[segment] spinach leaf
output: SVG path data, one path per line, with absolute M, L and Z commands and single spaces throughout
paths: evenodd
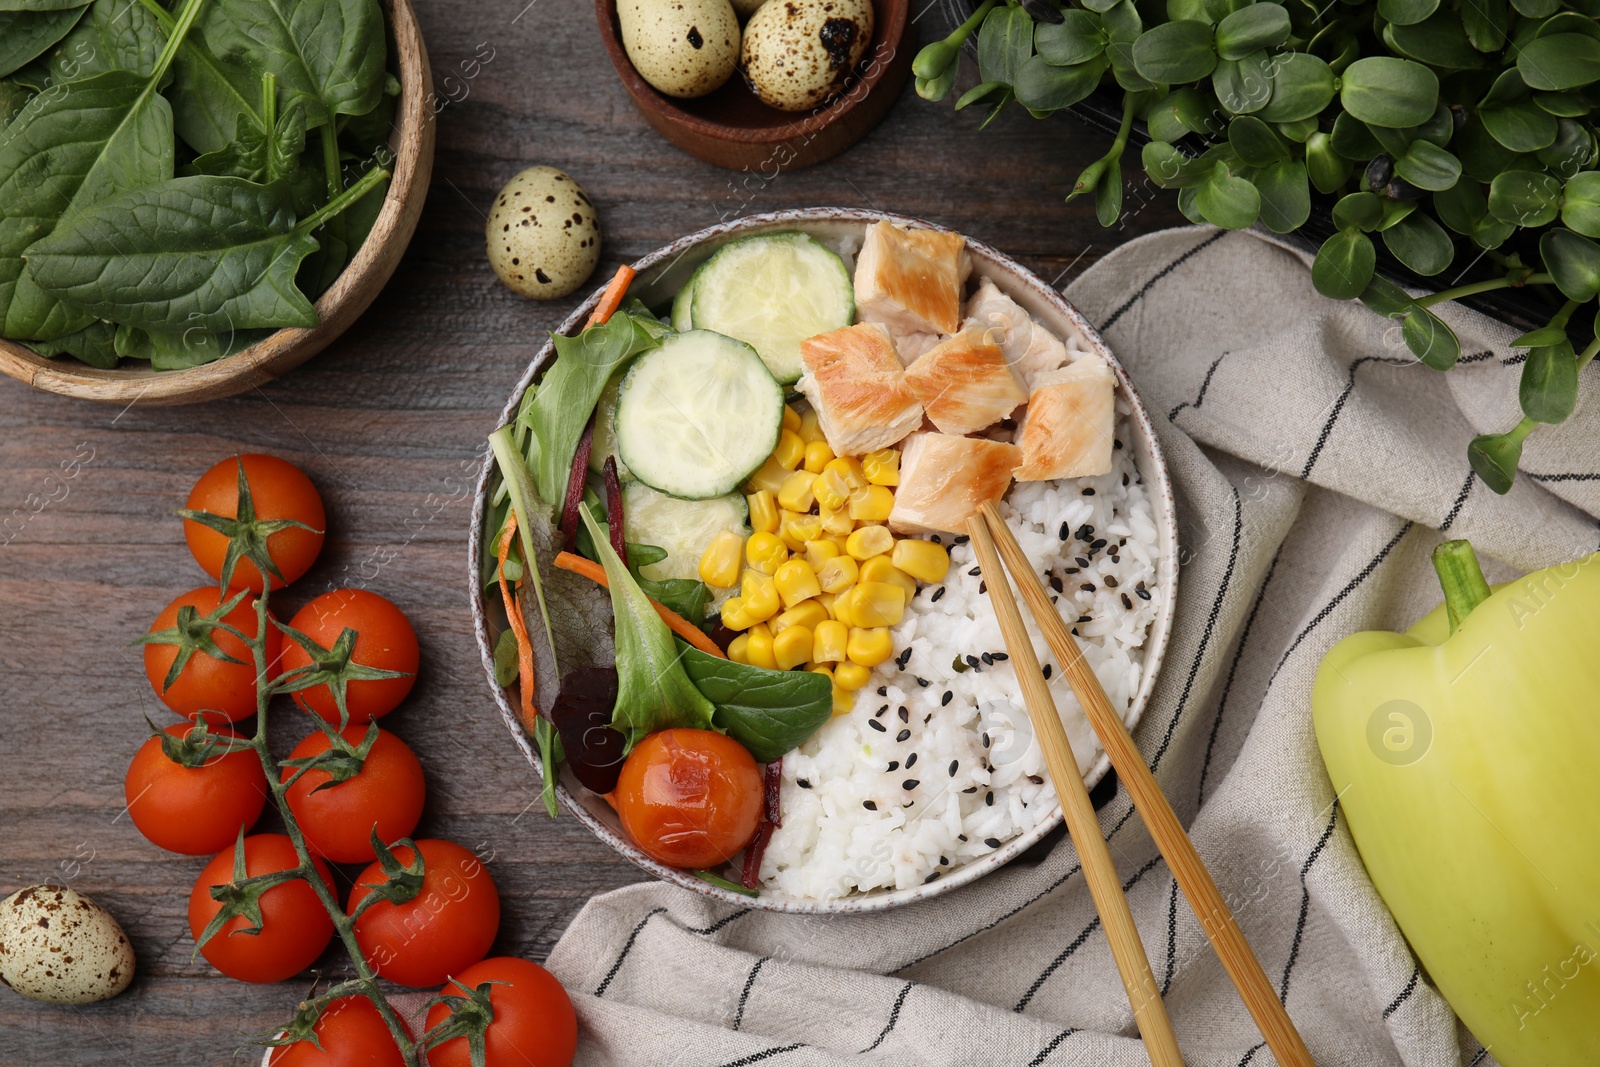
M 336 115 L 362 115 L 376 107 L 383 91 L 386 44 L 383 16 L 377 0 L 320 0 L 314 4 L 292 0 L 212 0 L 202 21 L 201 32 L 209 48 L 218 56 L 274 74 L 287 102 L 304 101 L 309 127 L 315 128 L 333 120 Z
M 218 333 L 199 328 L 175 332 L 153 332 L 125 325 L 115 328 L 115 354 L 121 357 L 149 360 L 155 370 L 183 369 L 206 364 L 243 350 L 270 335 L 271 330 L 241 330 Z
M 42 55 L 69 33 L 85 13 L 82 7 L 43 12 L 0 10 L 0 76 L 9 75 Z
M 167 40 L 160 21 L 136 0 L 97 0 L 88 7 L 87 15 L 48 57 L 52 83 L 79 81 L 113 70 L 126 70 L 146 78 L 153 74 Z
M 224 332 L 240 329 L 316 325 L 316 311 L 294 283 L 300 262 L 318 246 L 311 232 L 356 200 L 386 175 L 376 170 L 335 201 L 309 218 L 297 222 L 286 184 L 258 185 L 239 178 L 207 176 L 182 177 L 121 193 L 80 212 L 27 250 L 28 274 L 43 289 L 94 316 L 153 331 L 206 330 Z
M 170 179 L 173 172 L 173 121 L 170 107 L 156 89 L 199 11 L 200 0 L 189 0 L 149 78 L 125 71 L 111 71 L 80 82 L 64 84 L 34 98 L 0 136 L 0 336 L 48 340 L 81 330 L 96 317 L 80 308 L 65 307 L 58 298 L 41 290 L 24 270 L 22 254 L 33 243 L 53 232 L 63 217 L 79 218 L 80 211 L 114 193 Z
M 307 124 L 304 103 L 297 100 L 279 116 L 274 117 L 270 137 L 247 115 L 238 115 L 235 139 L 219 151 L 200 155 L 189 166 L 187 173 L 246 178 L 254 182 L 270 184 L 289 177 L 299 168 L 299 158 L 305 148 Z
M 30 346 L 41 355 L 48 357 L 70 355 L 89 365 L 103 369 L 110 369 L 116 367 L 119 356 L 115 344 L 116 328 L 107 322 L 95 321 L 84 329 L 50 341 L 30 341 Z
M 628 751 L 647 734 L 674 727 L 712 728 L 713 706 L 687 676 L 672 633 L 622 563 L 587 507 L 579 506 L 579 514 L 591 537 L 608 581 L 614 621 L 619 690 L 611 724 L 626 734 Z
M 773 762 L 802 743 L 832 716 L 832 686 L 827 676 L 806 670 L 784 671 L 770 670 L 712 656 L 679 640 L 678 648 L 686 674 L 702 695 L 715 706 L 714 723 L 749 750 L 758 762 Z
M 221 60 L 197 37 L 185 42 L 174 65 L 174 77 L 170 90 L 177 134 L 199 154 L 222 151 L 236 138 L 241 117 L 259 131 L 266 129 L 259 97 L 260 72 L 251 70 L 245 63 Z
M 553 336 L 557 357 L 536 386 L 530 388 L 518 416 L 518 422 L 532 431 L 533 439 L 529 452 L 538 499 L 550 508 L 564 499 L 576 445 L 609 379 L 620 366 L 639 353 L 659 346 L 659 323 L 653 318 L 626 311 L 614 315 L 606 324 L 586 328 L 577 337 Z
M 34 90 L 20 82 L 8 80 L 0 82 L 0 131 L 4 130 L 16 116 L 20 113 L 35 94 Z
M 26 12 L 43 13 L 74 9 L 79 9 L 89 4 L 91 0 L 0 0 L 0 12 Z
M 640 545 L 629 542 L 627 546 L 629 570 L 647 596 L 673 611 L 689 622 L 698 625 L 704 620 L 711 600 L 711 591 L 704 582 L 692 579 L 650 579 L 641 574 L 642 568 L 664 560 L 669 553 L 656 545 Z

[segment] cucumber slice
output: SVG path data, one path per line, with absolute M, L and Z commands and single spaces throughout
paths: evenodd
M 690 331 L 693 327 L 692 318 L 692 301 L 696 281 L 701 271 L 697 270 L 680 290 L 674 299 L 670 314 L 670 322 L 673 329 L 681 333 Z
M 776 445 L 783 424 L 783 392 L 752 347 L 733 339 L 704 329 L 671 336 L 661 346 L 635 359 L 624 379 L 617 402 L 616 429 L 618 452 L 636 478 L 664 493 L 686 499 L 707 499 L 730 493 L 759 468 Z
M 850 325 L 855 314 L 852 278 L 841 257 L 814 239 L 801 233 L 775 233 L 740 239 L 721 248 L 689 281 L 693 328 L 716 331 L 751 344 L 780 384 L 796 381 L 804 370 L 798 346 L 806 338 Z
M 594 436 L 588 464 L 591 471 L 596 474 L 602 474 L 605 456 L 617 454 L 615 427 L 615 412 L 623 374 L 619 373 L 611 378 L 602 393 L 596 407 Z M 633 476 L 618 454 L 617 461 L 619 480 L 629 482 Z
M 686 500 L 664 494 L 637 480 L 626 486 L 623 493 L 623 513 L 626 540 L 631 543 L 655 545 L 668 553 L 661 562 L 640 568 L 640 574 L 649 579 L 698 579 L 699 561 L 712 540 L 724 530 L 732 530 L 743 536 L 748 536 L 748 506 L 742 494 L 732 493 L 704 500 Z

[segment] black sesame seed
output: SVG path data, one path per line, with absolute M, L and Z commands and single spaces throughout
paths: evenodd
M 941 699 L 941 706 L 948 706 L 953 698 L 953 691 L 946 690 Z
M 924 881 L 924 885 L 930 883 L 940 877 L 941 872 L 937 871 L 934 871 L 927 876 Z
M 887 712 L 889 705 L 885 704 L 875 711 L 874 717 L 880 717 Z
M 1002 843 L 1000 839 L 992 837 L 989 837 L 984 840 L 985 845 L 991 848 L 1000 848 Z
M 1079 568 L 1087 568 L 1090 564 L 1090 560 L 1084 556 L 1074 557 L 1074 561 Z
M 994 662 L 993 654 L 987 652 L 982 653 L 980 658 L 984 664 L 992 666 Z
M 1008 654 L 1003 652 L 996 652 L 991 654 L 994 662 L 1003 662 L 1008 660 L 1009 658 Z
M 983 746 L 986 750 L 991 744 L 991 739 L 989 733 L 985 731 L 982 734 L 981 740 Z
M 1035 774 L 1027 776 L 1029 781 L 1033 782 L 1035 784 L 1043 784 L 1045 779 L 1041 776 Z
M 1080 590 L 1092 593 L 1096 591 L 1096 587 L 1094 583 L 1084 583 L 1080 586 Z
M 863 806 L 866 810 L 873 811 L 878 810 L 876 802 L 869 800 L 863 802 Z
M 1133 605 L 1129 596 L 1124 592 L 1120 597 L 1125 609 L 1131 609 Z
M 1122 485 L 1126 487 L 1129 483 L 1129 476 L 1125 472 L 1122 476 Z
M 1086 542 L 1092 539 L 1094 532 L 1094 526 L 1090 524 L 1084 524 L 1076 531 L 1075 536 L 1077 540 Z
M 1047 680 L 1051 679 L 1053 669 L 1051 664 L 1047 663 L 1042 666 L 1042 675 Z
M 953 540 L 952 544 L 957 545 L 967 544 L 969 537 L 964 534 L 962 535 L 957 535 Z
M 979 593 L 983 594 L 987 592 L 986 580 L 980 580 Z
M 1091 616 L 1085 615 L 1081 615 L 1074 621 L 1077 623 L 1084 623 L 1093 621 Z
M 966 834 L 958 834 L 958 840 L 965 842 L 969 840 Z
M 805 789 L 808 789 L 812 788 L 811 784 L 808 779 L 802 779 L 804 778 L 796 780 L 798 786 Z
M 880 732 L 886 732 L 886 727 L 876 719 L 869 720 L 869 725 Z
M 1060 541 L 1067 541 L 1070 537 L 1070 533 L 1069 524 L 1063 520 L 1060 526 L 1058 534 Z
M 969 576 L 978 576 L 981 572 L 981 567 L 977 566 L 974 566 L 967 572 Z
M 1097 552 L 1104 548 L 1108 543 L 1106 539 L 1102 538 L 1097 538 L 1088 545 L 1091 552 Z
M 880 697 L 887 696 L 887 686 L 879 686 L 876 691 Z
M 1120 564 L 1120 557 L 1117 553 L 1113 552 L 1108 557 L 1113 564 Z
M 905 767 L 909 770 L 917 762 L 918 754 L 914 752 L 910 754 L 905 763 Z
M 924 718 L 924 723 L 925 725 L 931 722 L 932 713 L 927 713 Z
M 890 761 L 886 768 L 885 767 L 886 772 L 892 772 L 898 769 L 900 765 L 898 760 Z
M 1148 601 L 1152 599 L 1150 591 L 1142 587 L 1142 586 L 1136 590 L 1136 595 L 1142 599 Z
M 958 770 L 959 764 L 959 760 L 952 760 L 948 768 L 949 777 L 954 777 Z
M 1060 593 L 1064 591 L 1062 579 L 1054 573 L 1049 576 L 1048 584 L 1055 592 Z
M 926 688 L 930 686 L 930 682 L 926 679 L 919 677 L 914 678 L 920 688 Z
M 1115 588 L 1119 585 L 1115 575 L 1108 574 L 1103 576 L 1103 581 L 1108 588 Z
M 985 797 L 985 802 L 986 806 L 992 806 L 994 803 L 994 796 L 993 791 L 987 791 Z
M 980 663 L 979 659 L 975 656 L 971 655 L 967 655 L 964 660 L 970 668 L 975 668 L 979 667 Z
M 940 586 L 935 591 L 930 598 L 930 602 L 937 602 L 944 594 L 945 590 L 945 586 Z
M 1091 487 L 1082 489 L 1082 496 L 1092 496 L 1096 495 L 1096 490 Z
M 902 788 L 907 791 L 914 791 L 920 784 L 919 779 L 909 778 L 902 782 Z
M 1068 575 L 1080 573 L 1080 568 L 1076 567 L 1071 567 L 1069 568 L 1064 568 L 1063 573 Z
M 948 866 L 950 862 L 947 857 L 941 855 L 939 862 L 940 866 Z
M 937 534 L 931 535 L 931 541 L 936 544 L 942 544 L 941 537 Z
M 913 652 L 912 648 L 907 647 L 896 660 L 898 668 L 903 670 L 909 661 Z
M 909 712 L 907 706 L 900 706 L 898 709 L 898 716 L 903 723 L 909 723 Z
M 1124 448 L 1122 440 L 1114 440 L 1114 449 L 1120 450 Z
M 896 739 L 897 742 L 903 742 L 909 739 L 911 735 L 911 731 L 908 729 L 903 729 L 898 732 Z
M 962 790 L 962 794 L 975 794 L 978 790 L 978 786 L 972 786 Z

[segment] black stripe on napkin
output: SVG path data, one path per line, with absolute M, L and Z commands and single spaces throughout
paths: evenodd
M 1469 469 L 1465 480 L 1452 506 L 1438 529 L 1442 533 L 1448 531 L 1458 517 L 1471 491 L 1476 476 L 1474 472 Z
M 1491 351 L 1486 350 L 1474 354 L 1461 357 L 1457 360 L 1457 365 L 1466 365 L 1486 361 L 1495 358 L 1495 353 Z
M 1080 1032 L 1080 1028 L 1073 1027 L 1063 1031 L 1055 1036 L 1029 1063 L 1027 1067 L 1039 1067 L 1060 1044 L 1068 1038 Z
M 1204 787 L 1220 726 L 1242 656 L 1260 609 L 1265 601 L 1267 591 L 1270 586 L 1283 550 L 1281 543 L 1270 564 L 1242 631 L 1231 663 L 1208 741 L 1199 779 L 1198 802 L 1204 803 Z
M 754 984 L 763 967 L 772 957 L 766 956 L 758 959 L 753 966 L 746 979 L 738 1002 L 735 1019 L 732 1028 L 736 1031 L 740 1030 L 746 1007 L 749 998 Z
M 1259 1042 L 1246 1051 L 1238 1063 L 1237 1067 L 1247 1067 L 1253 1060 L 1255 1056 L 1261 1049 L 1265 1047 L 1265 1042 Z
M 640 933 L 652 918 L 667 911 L 666 907 L 656 907 L 647 913 L 634 927 L 627 938 L 617 958 L 603 980 L 595 990 L 594 995 L 598 997 L 603 996 L 618 973 L 631 952 Z
M 1173 421 L 1182 410 L 1191 407 L 1197 409 L 1201 407 L 1214 375 L 1223 359 L 1231 352 L 1224 352 L 1212 363 L 1204 377 L 1196 398 L 1192 402 L 1188 401 L 1183 402 L 1174 407 L 1169 413 L 1169 421 Z
M 806 1047 L 804 1041 L 784 1046 L 772 1047 L 750 1055 L 723 1064 L 719 1067 L 743 1067 L 770 1059 L 770 1058 Z
M 1479 1052 L 1475 1055 L 1468 1065 L 1468 1067 L 1475 1067 L 1487 1056 L 1488 1052 L 1487 1048 L 1480 1048 Z
M 1379 356 L 1366 356 L 1353 361 L 1349 368 L 1347 382 L 1343 390 L 1332 406 L 1329 416 L 1322 428 L 1300 475 L 1301 480 L 1309 480 L 1310 474 L 1331 435 L 1332 431 L 1353 391 L 1357 370 L 1366 363 L 1378 362 L 1393 366 L 1411 366 L 1414 361 L 1402 360 Z
M 1420 968 L 1415 966 L 1413 972 L 1409 980 L 1403 989 L 1382 1011 L 1381 1018 L 1386 1020 L 1407 1001 L 1417 987 L 1420 976 Z
M 1536 474 L 1524 472 L 1526 477 L 1542 483 L 1586 482 L 1593 481 L 1600 481 L 1600 473 L 1588 473 L 1584 472 L 1548 474 Z
M 1212 245 L 1225 236 L 1230 231 L 1220 230 L 1181 255 L 1151 278 L 1131 297 L 1108 317 L 1100 327 L 1102 331 L 1109 331 L 1121 317 L 1151 290 L 1155 285 L 1196 254 Z
M 743 908 L 729 915 L 706 927 L 686 927 L 687 932 L 702 935 L 708 935 L 719 931 L 736 920 L 750 914 L 753 909 Z
M 876 1039 L 868 1046 L 860 1051 L 857 1055 L 864 1055 L 877 1049 L 894 1029 L 897 1024 L 903 1005 L 915 983 L 908 980 L 901 989 L 895 1000 L 886 1024 Z
M 1306 879 L 1309 871 L 1324 850 L 1336 826 L 1339 810 L 1339 804 L 1336 797 L 1326 827 L 1300 869 L 1300 879 L 1302 886 L 1302 900 L 1287 962 L 1284 969 L 1279 992 L 1280 1001 L 1286 1002 L 1292 972 L 1297 962 L 1309 911 L 1310 894 Z
M 1178 886 L 1174 876 L 1171 886 L 1167 922 L 1167 957 L 1165 965 L 1165 972 L 1161 988 L 1161 997 L 1167 997 L 1174 979 L 1176 947 L 1176 925 Z

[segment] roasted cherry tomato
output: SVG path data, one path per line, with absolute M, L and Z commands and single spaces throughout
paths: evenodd
M 263 920 L 259 934 L 244 933 L 251 925 L 243 915 L 233 919 L 199 949 L 202 955 L 222 973 L 244 982 L 265 983 L 280 981 L 298 974 L 317 960 L 334 934 L 333 922 L 312 887 L 302 880 L 292 880 L 270 887 L 258 898 Z M 191 893 L 187 910 L 192 934 L 197 939 L 222 907 L 211 895 L 211 888 L 233 882 L 234 850 L 231 846 L 218 854 L 203 869 Z M 247 877 L 297 868 L 298 859 L 291 840 L 283 834 L 261 834 L 244 838 Z M 314 859 L 315 868 L 331 894 L 335 890 L 329 870 L 320 859 Z
M 684 868 L 712 868 L 723 864 L 744 848 L 756 831 L 763 808 L 762 776 L 751 754 L 737 742 L 715 731 L 682 728 L 660 731 L 638 742 L 626 760 L 612 798 L 624 829 L 638 846 L 658 862 Z
M 212 855 L 234 843 L 241 828 L 248 830 L 258 820 L 269 791 L 258 754 L 248 749 L 225 752 L 226 739 L 238 736 L 228 727 L 209 723 L 204 739 L 190 723 L 166 727 L 167 745 L 184 763 L 166 754 L 161 736 L 151 736 L 136 752 L 125 779 L 126 808 L 136 828 L 151 842 L 170 851 L 191 855 Z
M 494 1016 L 485 1033 L 486 1067 L 570 1067 L 577 1046 L 577 1025 L 574 1008 L 567 992 L 546 969 L 530 961 L 513 957 L 497 957 L 484 960 L 458 974 L 442 992 L 456 996 L 490 982 L 487 988 Z M 429 1067 L 471 1067 L 469 1040 L 464 1036 L 449 1040 L 429 1050 Z M 446 1005 L 438 1004 L 429 1010 L 425 1023 L 429 1029 L 445 1019 L 449 1013 Z
M 198 588 L 173 600 L 156 618 L 148 631 L 161 639 L 144 643 L 143 656 L 148 680 L 162 702 L 178 714 L 192 717 L 202 710 L 217 711 L 234 723 L 257 712 L 256 669 L 251 649 L 237 637 L 206 622 L 223 604 L 217 586 Z M 253 638 L 257 635 L 256 602 L 248 596 L 218 620 Z M 270 669 L 278 659 L 282 637 L 269 621 L 266 639 L 266 660 Z M 180 655 L 186 660 L 170 687 L 165 683 Z M 217 653 L 234 658 L 234 663 L 217 657 Z M 181 610 L 192 607 L 193 615 Z
M 499 926 L 500 902 L 496 887 L 486 868 L 472 852 L 449 841 L 424 839 L 415 843 L 423 858 L 424 874 L 422 886 L 415 897 L 402 905 L 383 900 L 365 911 L 356 921 L 355 937 L 364 956 L 379 976 L 403 985 L 418 987 L 437 985 L 484 958 L 493 942 Z M 368 887 L 385 883 L 385 876 L 377 862 L 364 869 L 351 893 L 348 906 L 351 915 L 372 890 Z M 412 848 L 395 848 L 392 855 L 403 864 L 410 864 L 415 856 Z
M 412 834 L 420 818 L 426 794 L 422 766 L 410 748 L 394 734 L 380 729 L 357 774 L 329 786 L 335 775 L 319 767 L 303 772 L 288 792 L 288 802 L 311 851 L 340 863 L 370 862 L 376 857 L 370 839 L 375 826 L 380 840 L 387 845 Z M 292 759 L 316 757 L 330 750 L 330 739 L 319 728 L 303 740 L 290 755 Z M 351 725 L 340 735 L 352 750 L 359 750 L 369 729 L 377 729 L 369 725 Z M 286 783 L 296 772 L 296 767 L 283 767 L 282 778 Z
M 329 1003 L 312 1027 L 320 1049 L 308 1039 L 273 1049 L 267 1061 L 268 1067 L 409 1067 L 382 1017 L 370 999 L 364 996 L 354 995 L 336 999 Z M 411 1033 L 402 1016 L 399 1023 L 409 1038 Z
M 336 651 L 342 631 L 350 629 L 358 634 L 346 660 L 360 666 L 403 673 L 404 677 L 347 680 L 346 701 L 350 724 L 365 723 L 389 713 L 406 697 L 414 683 L 420 656 L 416 633 L 400 609 L 383 597 L 365 590 L 338 589 L 313 599 L 295 615 L 289 624 L 323 648 Z M 326 682 L 294 693 L 296 701 L 334 725 L 340 721 L 336 701 Z M 310 665 L 311 657 L 294 640 L 286 640 L 281 666 L 284 673 Z M 331 659 L 318 665 L 326 671 L 337 672 L 345 660 Z
M 185 517 L 185 538 L 198 565 L 215 579 L 221 579 L 231 543 L 237 541 L 243 549 L 228 579 L 228 589 L 262 592 L 264 581 L 257 562 L 269 560 L 282 577 L 272 577 L 272 589 L 280 588 L 304 575 L 316 560 L 324 542 L 326 519 L 322 499 L 308 477 L 295 466 L 275 456 L 248 454 L 224 459 L 201 476 L 187 499 L 187 511 L 206 513 L 206 518 Z M 240 465 L 248 486 L 248 506 L 240 511 Z

